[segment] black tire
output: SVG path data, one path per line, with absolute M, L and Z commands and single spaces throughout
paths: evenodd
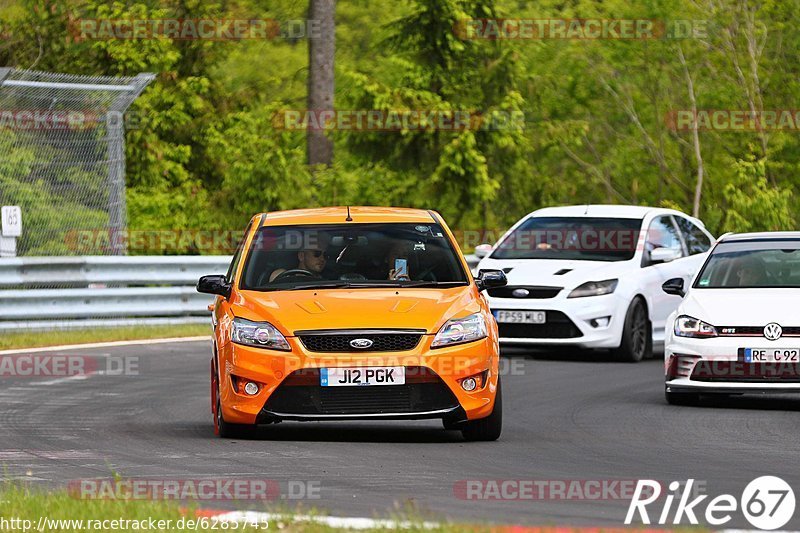
M 447 430 L 457 430 L 461 429 L 463 423 L 459 422 L 454 422 L 446 420 L 442 420 L 442 424 L 444 429 Z
M 495 441 L 500 437 L 502 430 L 502 392 L 500 379 L 498 376 L 498 383 L 494 406 L 491 414 L 484 418 L 465 422 L 460 426 L 463 438 L 467 441 Z
M 256 426 L 244 424 L 236 424 L 225 422 L 221 409 L 220 390 L 218 376 L 212 362 L 212 380 L 213 384 L 216 388 L 216 404 L 213 412 L 214 420 L 214 426 L 215 434 L 221 438 L 230 438 L 249 437 L 254 431 Z
M 255 425 L 229 423 L 225 421 L 221 409 L 219 397 L 218 397 L 216 412 L 216 423 L 218 436 L 222 438 L 245 438 L 250 437 L 254 433 Z
M 646 305 L 641 297 L 635 297 L 627 311 L 620 344 L 614 354 L 616 360 L 626 362 L 637 362 L 652 356 L 652 327 L 648 317 Z
M 671 392 L 665 389 L 665 397 L 668 404 L 680 406 L 697 406 L 700 402 L 700 395 L 695 393 L 675 392 Z

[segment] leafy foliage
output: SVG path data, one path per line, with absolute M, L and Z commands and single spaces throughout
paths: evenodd
M 700 110 L 794 110 L 800 90 L 800 13 L 791 2 L 770 0 L 751 4 L 729 0 L 558 1 L 486 0 L 353 0 L 337 4 L 336 108 L 349 110 L 468 112 L 491 125 L 510 115 L 524 118 L 510 126 L 453 130 L 409 128 L 398 131 L 330 131 L 336 147 L 334 166 L 313 171 L 305 166 L 304 132 L 277 130 L 272 120 L 276 111 L 305 108 L 308 39 L 296 34 L 269 40 L 230 41 L 116 40 L 77 39 L 74 28 L 84 19 L 191 18 L 300 20 L 306 16 L 306 3 L 283 0 L 263 4 L 254 0 L 202 1 L 11 0 L 0 16 L 5 41 L 0 47 L 0 60 L 5 65 L 84 74 L 129 75 L 144 71 L 157 72 L 157 79 L 131 109 L 142 123 L 127 130 L 127 178 L 130 227 L 137 229 L 240 228 L 254 211 L 355 203 L 436 208 L 458 229 L 503 228 L 528 211 L 550 204 L 595 202 L 668 205 L 691 211 L 698 165 L 690 130 L 672 127 L 669 114 L 690 108 L 687 72 Z M 705 173 L 700 214 L 713 232 L 793 228 L 800 206 L 791 202 L 800 169 L 800 125 L 792 130 L 700 131 L 699 141 Z M 464 39 L 456 29 L 464 20 L 495 18 L 568 19 L 649 19 L 662 21 L 667 34 L 655 39 L 550 39 L 506 40 Z M 43 203 L 36 183 L 9 183 L 10 168 L 0 168 L 0 186 L 27 202 Z M 23 170 L 37 154 L 17 147 L 6 164 Z M 675 24 L 682 21 L 695 34 L 675 35 Z M 4 131 L 0 147 L 13 145 Z M 51 202 L 62 215 L 70 207 Z

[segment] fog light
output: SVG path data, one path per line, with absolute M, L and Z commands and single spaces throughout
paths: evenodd
M 606 316 L 604 317 L 596 318 L 589 321 L 590 325 L 594 328 L 605 327 L 607 327 L 610 321 L 610 316 Z
M 470 377 L 463 380 L 462 379 L 461 385 L 464 390 L 468 392 L 470 392 L 476 389 L 477 385 L 477 383 L 475 379 Z
M 251 395 L 256 395 L 259 391 L 259 387 L 256 383 L 252 382 L 247 382 L 244 387 L 244 390 L 246 394 Z

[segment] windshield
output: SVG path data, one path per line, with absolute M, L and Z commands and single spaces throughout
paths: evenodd
M 500 243 L 490 257 L 498 259 L 551 259 L 609 261 L 623 261 L 632 259 L 636 253 L 642 219 L 627 219 L 584 217 L 533 217 L 528 219 L 519 226 Z
M 800 288 L 800 240 L 781 241 L 733 242 L 719 244 L 707 261 L 694 284 L 695 288 Z
M 243 289 L 258 290 L 278 290 L 347 287 L 408 287 L 462 285 L 467 283 L 468 279 L 456 253 L 441 226 L 428 223 L 410 224 L 404 223 L 382 224 L 354 224 L 307 226 L 282 226 L 261 228 L 254 239 L 240 285 Z

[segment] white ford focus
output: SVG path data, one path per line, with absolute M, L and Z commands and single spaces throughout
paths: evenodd
M 666 400 L 674 404 L 694 404 L 701 394 L 728 393 L 800 392 L 800 245 L 800 232 L 767 232 L 763 233 L 729 234 L 721 237 L 689 288 L 685 289 L 682 279 L 667 280 L 663 288 L 666 293 L 684 297 L 678 308 L 670 317 L 665 349 Z
M 633 206 L 584 205 L 539 209 L 515 224 L 493 247 L 484 245 L 476 249 L 476 254 L 486 255 L 476 269 L 503 269 L 507 275 L 508 286 L 488 291 L 489 304 L 499 325 L 500 344 L 538 346 L 566 345 L 586 348 L 613 349 L 621 360 L 637 361 L 649 355 L 654 344 L 663 344 L 666 317 L 677 307 L 680 300 L 663 292 L 661 286 L 667 279 L 681 277 L 688 282 L 702 264 L 713 239 L 700 221 L 675 210 Z

